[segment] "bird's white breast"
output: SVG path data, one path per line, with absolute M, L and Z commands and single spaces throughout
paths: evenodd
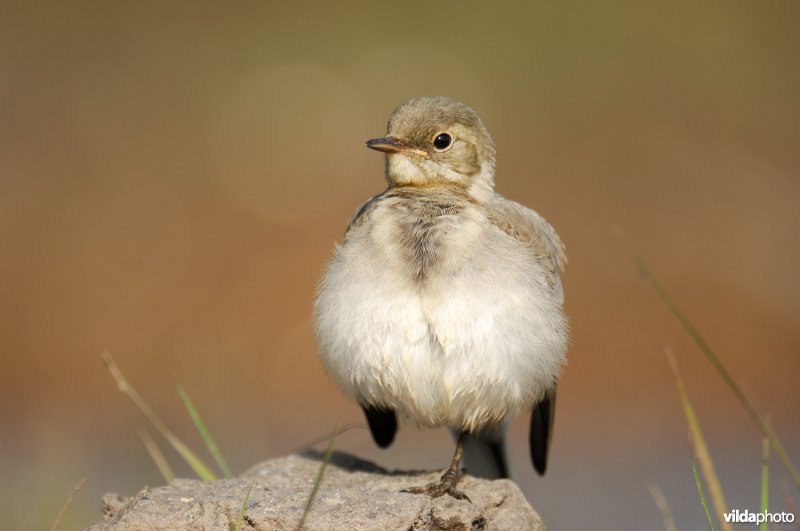
M 554 385 L 564 361 L 566 346 L 566 324 L 559 302 L 544 280 L 543 266 L 527 246 L 489 223 L 480 208 L 464 203 L 455 214 L 438 216 L 432 223 L 421 227 L 417 214 L 386 200 L 372 210 L 368 221 L 351 229 L 343 245 L 337 247 L 320 284 L 314 308 L 318 351 L 325 367 L 343 390 L 361 403 L 387 407 L 423 426 L 442 426 L 471 431 L 496 424 L 537 402 Z M 408 230 L 429 231 L 430 239 L 409 237 Z M 426 268 L 419 266 L 429 252 Z

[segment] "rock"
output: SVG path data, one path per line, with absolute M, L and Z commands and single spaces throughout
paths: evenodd
M 437 498 L 399 492 L 403 487 L 420 486 L 437 479 L 440 472 L 391 472 L 347 454 L 335 452 L 332 456 L 304 525 L 307 530 L 527 530 L 543 530 L 544 526 L 540 518 L 527 502 L 517 486 L 511 480 L 484 480 L 465 475 L 458 485 L 473 502 L 455 500 L 448 496 Z M 124 500 L 114 493 L 103 497 L 104 522 L 91 527 L 90 531 L 167 530 L 228 530 L 231 522 L 235 523 L 248 489 L 253 485 L 241 530 L 293 530 L 297 528 L 321 463 L 322 454 L 312 452 L 270 460 L 255 466 L 238 478 L 208 482 L 178 479 L 167 486 L 144 489 L 135 496 Z

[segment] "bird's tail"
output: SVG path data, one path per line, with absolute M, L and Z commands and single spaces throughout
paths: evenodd
M 463 467 L 469 475 L 489 479 L 510 478 L 507 455 L 505 428 L 497 432 L 491 433 L 467 434 L 465 441 L 463 460 Z

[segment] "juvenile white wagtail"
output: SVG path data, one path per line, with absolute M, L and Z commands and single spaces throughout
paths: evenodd
M 386 153 L 385 175 L 389 188 L 362 204 L 348 224 L 343 243 L 337 246 L 320 282 L 314 306 L 315 333 L 320 357 L 329 375 L 364 409 L 373 438 L 380 447 L 390 446 L 397 429 L 397 415 L 423 427 L 448 426 L 458 437 L 453 461 L 440 481 L 406 491 L 468 499 L 457 487 L 462 457 L 470 474 L 492 478 L 508 476 L 503 440 L 508 422 L 521 411 L 532 411 L 529 441 L 534 468 L 544 474 L 552 428 L 557 380 L 566 357 L 567 323 L 562 310 L 563 294 L 559 274 L 566 262 L 564 247 L 554 229 L 537 213 L 494 192 L 495 146 L 476 112 L 464 104 L 445 97 L 420 97 L 403 103 L 391 115 L 386 136 L 367 141 L 365 146 Z

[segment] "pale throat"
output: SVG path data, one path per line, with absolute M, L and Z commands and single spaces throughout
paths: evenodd
M 420 185 L 424 184 L 430 180 L 429 176 L 422 170 L 422 168 L 413 162 L 406 156 L 398 154 L 387 155 L 386 164 L 386 178 L 390 185 Z
M 425 167 L 434 163 L 424 160 L 421 165 L 414 162 L 405 156 L 397 154 L 387 156 L 386 178 L 391 186 L 413 185 L 425 185 L 438 180 L 443 180 L 450 183 L 459 184 L 466 188 L 469 195 L 480 201 L 489 200 L 494 194 L 494 163 L 489 160 L 483 162 L 479 172 L 471 176 L 462 175 L 448 168 Z

